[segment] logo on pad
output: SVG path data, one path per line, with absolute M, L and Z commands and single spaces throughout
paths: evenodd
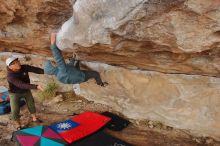
M 65 122 L 67 123 L 59 123 L 57 126 L 58 129 L 61 129 L 66 130 L 71 128 L 72 127 L 71 123 Z
M 71 120 L 67 120 L 65 121 L 53 124 L 50 126 L 48 126 L 54 130 L 59 133 L 67 131 L 76 127 L 80 125 L 80 124 Z

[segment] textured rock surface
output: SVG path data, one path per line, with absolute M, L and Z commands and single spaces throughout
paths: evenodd
M 214 136 L 219 139 L 220 137 L 220 112 L 219 114 L 220 106 L 220 79 L 212 77 L 207 77 L 195 75 L 181 75 L 157 73 L 158 72 L 131 71 L 126 69 L 113 67 L 107 65 L 87 64 L 92 68 L 102 71 L 103 78 L 108 81 L 110 85 L 105 88 L 101 88 L 92 84 L 82 84 L 81 89 L 82 95 L 88 99 L 100 103 L 110 105 L 116 110 L 119 111 L 128 117 L 134 119 L 149 119 L 157 121 L 161 121 L 167 125 L 182 129 L 189 129 L 193 132 L 201 136 L 208 135 Z
M 126 4 L 122 9 L 114 6 L 117 0 L 109 2 L 101 0 L 97 0 L 88 3 L 83 0 L 75 2 L 73 16 L 69 21 L 65 23 L 59 34 L 62 38 L 58 37 L 58 42 L 64 45 L 59 45 L 61 49 L 64 49 L 72 44 L 80 44 L 73 47 L 79 53 L 81 58 L 85 60 L 93 60 L 134 68 L 153 70 L 172 73 L 200 74 L 215 76 L 219 76 L 219 68 L 220 20 L 220 1 L 216 0 L 190 0 L 186 1 L 182 0 L 160 0 L 138 1 L 138 6 L 133 0 L 131 4 Z M 112 9 L 120 11 L 124 15 L 123 19 L 119 19 L 121 13 L 111 13 Z M 102 9 L 99 9 L 102 3 L 104 9 L 102 15 L 98 15 Z M 74 23 L 73 18 L 78 19 L 77 23 Z M 130 12 L 126 11 L 130 7 Z M 124 0 L 125 3 L 130 0 Z M 113 14 L 109 16 L 108 13 Z M 97 14 L 99 19 L 96 18 Z M 88 19 L 83 19 L 85 17 Z
M 98 43 L 105 44 L 111 44 L 111 39 L 109 35 L 109 32 L 116 29 L 125 23 L 131 20 L 134 16 L 143 6 L 143 4 L 148 0 L 113 0 L 109 1 L 105 0 L 95 0 L 91 1 L 83 0 L 78 0 L 73 6 L 73 15 L 62 27 L 58 34 L 57 40 L 57 44 L 60 49 L 65 50 L 72 48 L 73 44 L 76 43 L 86 47 L 88 47 Z
M 26 53 L 39 53 L 44 54 L 48 53 L 49 49 L 48 50 L 49 42 L 49 34 L 53 31 L 58 29 L 62 23 L 68 19 L 71 15 L 72 11 L 71 4 L 68 0 L 31 0 L 27 1 L 23 0 L 0 0 L 0 49 L 4 51 L 18 51 Z
M 74 6 L 74 17 L 77 16 L 78 23 L 72 22 L 71 26 L 67 26 L 72 30 L 76 29 L 75 36 L 64 40 L 67 42 L 74 42 L 74 51 L 78 52 L 79 58 L 84 60 L 104 62 L 110 64 L 124 66 L 130 68 L 135 68 L 151 70 L 169 73 L 202 74 L 202 75 L 219 76 L 220 64 L 219 66 L 220 18 L 220 0 L 168 0 L 124 0 L 118 5 L 114 5 L 118 0 L 111 1 L 97 0 L 86 2 L 83 0 L 78 0 Z M 58 30 L 65 21 L 72 16 L 72 4 L 67 0 L 49 0 L 45 1 L 41 0 L 37 1 L 31 0 L 27 2 L 23 1 L 8 0 L 8 1 L 1 0 L 0 7 L 1 18 L 0 25 L 0 50 L 11 51 L 11 50 L 25 52 L 47 54 L 50 52 L 49 47 L 48 35 L 51 31 Z M 131 2 L 125 6 L 121 6 L 126 2 Z M 107 14 L 117 15 L 115 21 L 113 16 Z M 107 8 L 105 3 L 110 4 Z M 86 34 L 88 38 L 84 40 Z M 130 14 L 127 10 L 131 10 Z M 93 4 L 98 4 L 98 7 Z M 68 51 L 73 51 L 69 48 Z M 89 19 L 83 19 L 84 17 Z

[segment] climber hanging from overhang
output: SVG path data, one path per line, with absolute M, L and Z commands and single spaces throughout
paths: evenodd
M 55 75 L 57 79 L 61 82 L 65 84 L 74 84 L 73 88 L 76 94 L 80 94 L 79 84 L 93 78 L 96 80 L 97 85 L 99 85 L 104 87 L 109 84 L 108 83 L 102 81 L 99 73 L 95 71 L 83 70 L 81 70 L 79 65 L 79 61 L 76 61 L 75 58 L 71 58 L 69 63 L 65 63 L 64 57 L 63 57 L 61 52 L 59 48 L 57 47 L 56 42 L 56 35 L 57 34 L 53 33 L 51 35 L 51 50 L 54 58 L 56 62 L 57 66 L 53 66 L 51 61 L 48 60 L 44 65 L 44 73 L 47 74 L 51 75 Z

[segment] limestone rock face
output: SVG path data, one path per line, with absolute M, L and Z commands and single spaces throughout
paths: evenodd
M 110 0 L 112 1 L 104 0 L 95 0 L 91 1 L 83 0 L 78 0 L 73 6 L 73 15 L 68 21 L 64 23 L 61 29 L 58 34 L 57 40 L 57 44 L 59 48 L 63 50 L 72 48 L 74 43 L 76 43 L 86 47 L 88 47 L 98 43 L 105 44 L 111 44 L 111 39 L 109 35 L 110 31 L 116 29 L 122 25 L 130 20 L 132 20 L 132 16 L 136 14 L 147 0 Z
M 220 85 L 220 80 L 219 78 L 194 75 L 166 74 L 155 72 L 143 71 L 135 70 L 131 71 L 126 69 L 101 64 L 87 63 L 87 65 L 94 69 L 101 71 L 103 79 L 109 82 L 109 86 L 103 88 L 96 85 L 91 81 L 88 83 L 81 84 L 81 95 L 93 101 L 111 106 L 114 110 L 121 112 L 129 118 L 144 120 L 149 119 L 157 121 L 161 121 L 165 124 L 177 128 L 184 129 L 188 129 L 192 132 L 201 136 L 212 136 L 218 139 L 220 138 Z
M 76 1 L 60 0 L 40 0 L 36 1 L 32 0 L 29 1 L 1 0 L 0 7 L 0 50 L 11 51 L 19 51 L 25 53 L 47 54 L 50 52 L 49 45 L 49 33 L 60 30 L 62 24 L 62 28 L 59 32 L 57 42 L 59 47 L 65 51 L 77 52 L 80 59 L 90 61 L 97 61 L 129 68 L 152 70 L 167 73 L 173 73 L 196 74 L 214 76 L 219 76 L 220 64 L 219 65 L 220 31 L 220 0 L 119 0 L 95 0 L 91 1 L 81 0 Z
M 49 34 L 52 32 L 57 30 L 60 26 L 64 22 L 70 17 L 72 12 L 71 3 L 67 0 L 27 0 L 29 1 L 21 0 L 0 0 L 0 50 L 5 51 L 17 51 L 25 53 L 33 53 L 38 54 L 36 53 L 47 54 L 49 51 Z
M 74 13 L 72 17 L 64 24 L 59 32 L 57 41 L 60 49 L 71 51 L 77 51 L 82 60 L 93 60 L 103 62 L 110 64 L 123 66 L 131 68 L 136 68 L 173 73 L 198 74 L 215 76 L 219 76 L 219 72 L 220 24 L 220 1 L 216 0 L 174 0 L 126 0 L 120 1 L 116 0 L 110 1 L 100 0 L 96 0 L 89 2 L 85 0 L 79 0 L 73 6 Z

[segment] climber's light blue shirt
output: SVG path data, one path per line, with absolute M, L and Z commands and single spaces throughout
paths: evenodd
M 61 52 L 58 47 L 54 44 L 50 46 L 55 60 L 57 64 L 57 67 L 54 67 L 51 62 L 52 61 L 47 61 L 44 65 L 44 73 L 47 74 L 51 75 L 55 75 L 58 80 L 63 83 L 68 84 L 72 84 L 81 83 L 85 81 L 85 74 L 74 66 L 74 60 L 71 60 L 70 63 L 66 64 Z

